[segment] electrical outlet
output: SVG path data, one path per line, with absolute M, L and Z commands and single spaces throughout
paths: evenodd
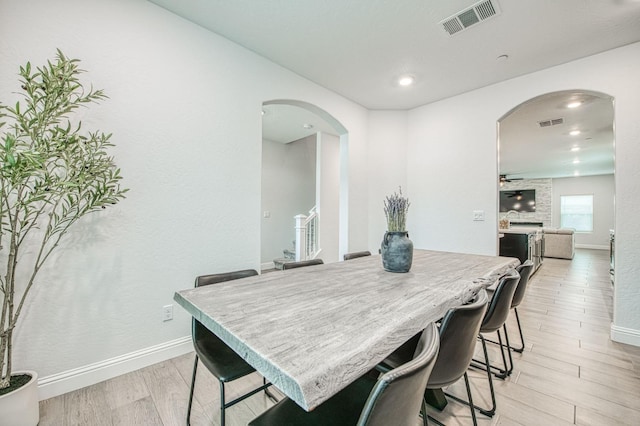
M 484 221 L 485 219 L 485 212 L 482 210 L 477 210 L 473 211 L 473 220 L 476 221 Z
M 162 320 L 163 322 L 172 320 L 173 318 L 173 305 L 166 305 L 162 307 Z

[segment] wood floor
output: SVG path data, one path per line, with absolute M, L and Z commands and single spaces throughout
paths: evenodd
M 607 251 L 580 249 L 573 260 L 547 259 L 530 281 L 526 297 L 519 311 L 525 334 L 526 348 L 523 354 L 516 354 L 514 373 L 505 381 L 495 380 L 498 409 L 493 419 L 478 415 L 478 425 L 640 425 L 640 348 L 611 342 L 609 336 L 612 317 L 612 287 L 609 280 Z M 41 402 L 41 426 L 104 425 L 184 425 L 194 354 L 188 354 L 85 388 Z M 191 425 L 219 425 L 217 381 L 208 374 L 205 368 L 199 368 Z M 227 424 L 231 426 L 245 424 L 272 404 L 262 392 L 227 410 Z M 471 425 L 468 407 L 451 400 L 442 413 L 431 408 L 429 414 L 447 425 Z M 486 375 L 479 371 L 469 370 L 475 403 L 485 405 L 489 402 Z M 262 383 L 259 375 L 255 374 L 230 384 L 226 391 L 232 395 Z M 459 396 L 465 396 L 464 384 L 461 380 L 447 390 Z M 512 313 L 509 322 L 512 340 L 517 340 L 517 331 Z M 491 352 L 493 361 L 498 353 Z M 416 418 L 416 426 L 422 423 Z

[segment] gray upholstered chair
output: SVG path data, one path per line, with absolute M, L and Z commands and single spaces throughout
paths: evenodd
M 283 264 L 283 270 L 287 270 L 297 268 L 316 265 L 323 264 L 323 260 L 318 258 L 319 259 L 313 259 L 301 261 L 293 262 L 287 262 Z
M 424 403 L 422 395 L 437 356 L 439 341 L 437 327 L 431 323 L 421 334 L 415 358 L 380 376 L 377 380 L 368 374 L 360 378 L 310 412 L 305 411 L 290 399 L 285 398 L 253 420 L 248 424 L 254 426 L 304 426 L 324 425 L 339 426 L 343 425 L 374 426 L 414 426 Z
M 194 318 L 192 322 L 192 337 L 196 355 L 193 370 L 187 414 L 187 425 L 190 425 L 190 418 L 198 364 L 199 360 L 218 380 L 220 387 L 220 425 L 225 426 L 225 409 L 249 397 L 256 393 L 267 389 L 271 384 L 263 381 L 263 385 L 229 402 L 225 401 L 225 383 L 238 379 L 255 371 L 251 366 L 212 332 Z M 254 269 L 224 273 L 198 276 L 195 281 L 195 287 L 199 287 L 252 276 L 259 275 Z
M 468 401 L 450 395 L 449 396 L 470 406 L 473 424 L 477 425 L 476 416 L 467 371 L 472 360 L 481 323 L 486 312 L 489 299 L 485 290 L 481 290 L 469 303 L 450 309 L 441 320 L 439 328 L 440 348 L 439 353 L 426 387 L 427 389 L 438 390 L 448 386 L 464 377 Z M 380 366 L 381 370 L 385 371 L 402 363 L 411 352 L 411 340 L 391 354 Z M 423 415 L 424 424 L 426 425 L 426 411 Z
M 369 251 L 358 251 L 360 252 L 356 252 L 348 253 L 344 254 L 343 258 L 346 262 L 346 260 L 351 260 L 357 258 L 369 256 L 371 256 L 371 252 Z
M 507 375 L 511 374 L 513 370 L 513 359 L 511 355 L 511 350 L 520 353 L 524 351 L 525 343 L 517 308 L 525 297 L 527 287 L 534 265 L 532 261 L 528 260 L 516 268 L 516 270 L 520 275 L 520 279 L 516 288 L 511 305 L 511 307 L 515 314 L 520 337 L 521 345 L 520 347 L 513 347 L 510 342 L 507 348 L 509 356 L 508 357 L 510 365 L 507 370 Z M 504 332 L 506 341 L 509 341 L 508 331 L 506 321 L 502 328 Z M 488 342 L 499 344 L 499 342 L 487 339 L 484 339 Z M 490 289 L 489 296 L 493 298 L 493 290 Z
M 510 348 L 519 353 L 523 352 L 525 345 L 524 338 L 518 313 L 517 308 L 521 303 L 525 296 L 527 287 L 534 265 L 532 261 L 528 260 L 526 262 L 516 268 L 516 271 L 520 274 L 520 278 L 511 306 L 515 314 L 521 341 L 521 346 L 518 348 L 512 347 Z M 505 326 L 505 335 L 507 334 L 506 325 Z
M 506 321 L 511 308 L 513 297 L 520 279 L 518 272 L 514 269 L 499 279 L 499 281 L 482 322 L 480 329 L 479 337 L 481 341 L 484 357 L 484 361 L 472 360 L 471 365 L 482 369 L 486 369 L 489 385 L 491 395 L 492 407 L 487 409 L 475 406 L 482 414 L 492 417 L 495 413 L 496 407 L 496 402 L 491 370 L 494 368 L 498 370 L 496 376 L 503 379 L 507 377 L 508 367 L 505 352 L 505 346 L 508 350 L 509 345 L 508 336 L 505 336 L 506 340 L 506 346 L 502 341 L 500 330 Z M 485 339 L 483 334 L 497 332 L 498 342 L 501 352 L 504 369 L 500 369 L 492 366 L 489 358 Z

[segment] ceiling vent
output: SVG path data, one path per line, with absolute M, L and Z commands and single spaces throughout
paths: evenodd
M 453 35 L 462 31 L 477 23 L 488 19 L 499 14 L 500 12 L 497 2 L 497 0 L 487 0 L 478 2 L 467 8 L 439 22 L 439 23 L 449 35 Z
M 557 119 L 552 119 L 548 120 L 540 121 L 538 123 L 541 128 L 562 124 L 564 123 L 564 119 L 562 118 L 555 118 Z

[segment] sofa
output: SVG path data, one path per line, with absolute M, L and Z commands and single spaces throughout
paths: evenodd
M 553 228 L 543 228 L 544 238 L 544 257 L 566 259 L 573 259 L 575 251 L 574 229 L 560 228 L 561 229 Z

